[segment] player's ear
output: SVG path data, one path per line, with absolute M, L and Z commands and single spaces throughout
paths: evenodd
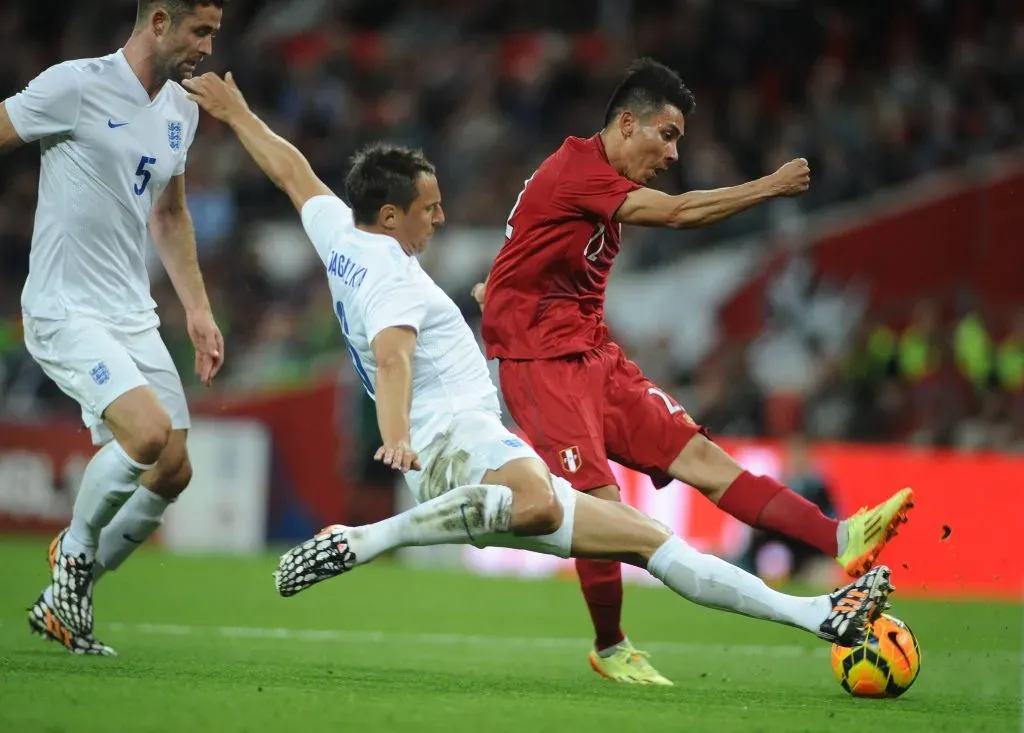
M 380 208 L 378 215 L 378 223 L 384 228 L 388 230 L 393 230 L 398 226 L 399 218 L 399 212 L 398 207 L 392 204 L 388 204 Z
M 634 112 L 630 110 L 625 110 L 619 114 L 618 123 L 621 135 L 626 139 L 630 138 L 636 131 L 638 124 L 638 120 Z
M 158 7 L 151 13 L 149 25 L 154 34 L 158 38 L 170 31 L 172 23 L 172 20 L 168 12 L 163 8 Z

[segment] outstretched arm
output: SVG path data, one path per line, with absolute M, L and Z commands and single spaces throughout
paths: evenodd
M 315 174 L 308 161 L 296 147 L 275 133 L 256 115 L 249 109 L 230 72 L 222 79 L 211 71 L 199 77 L 183 80 L 183 86 L 190 92 L 189 97 L 208 113 L 231 127 L 248 153 L 270 179 L 288 195 L 296 209 L 301 212 L 303 205 L 310 199 L 319 195 L 335 195 Z
M 762 178 L 732 187 L 690 192 L 673 196 L 648 188 L 642 188 L 629 193 L 615 215 L 615 221 L 634 225 L 679 228 L 692 228 L 712 224 L 746 210 L 770 198 L 799 195 L 809 188 L 810 173 L 807 161 L 801 158 L 788 162 L 775 172 Z

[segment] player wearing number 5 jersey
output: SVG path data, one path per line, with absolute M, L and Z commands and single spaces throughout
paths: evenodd
M 144 252 L 151 237 L 186 311 L 189 334 L 196 348 L 196 371 L 207 385 L 223 363 L 223 345 L 197 264 L 196 246 L 185 198 L 184 169 L 198 121 L 198 109 L 179 85 L 212 50 L 212 39 L 220 26 L 224 0 L 139 0 L 135 29 L 123 49 L 104 57 L 63 62 L 44 71 L 23 91 L 0 104 L 0 150 L 38 141 L 41 149 L 41 170 L 28 278 L 21 296 L 26 348 L 48 376 L 80 405 L 83 419 L 99 449 L 83 472 L 70 526 L 50 544 L 50 584 L 28 611 L 31 629 L 77 653 L 110 654 L 114 651 L 93 637 L 92 583 L 104 572 L 115 569 L 158 528 L 167 505 L 188 485 L 192 473 L 185 445 L 190 418 L 180 377 L 158 332 L 159 321 L 150 292 Z
M 769 477 L 751 475 L 711 441 L 681 406 L 649 380 L 610 338 L 604 319 L 605 287 L 620 244 L 620 224 L 682 228 L 711 224 L 773 197 L 799 195 L 810 185 L 806 160 L 794 160 L 767 177 L 734 187 L 669 196 L 642 185 L 678 159 L 677 145 L 688 115 L 696 108 L 693 96 L 673 71 L 651 60 L 637 61 L 611 97 L 602 131 L 590 138 L 570 138 L 528 179 L 508 219 L 505 241 L 486 282 L 473 290 L 483 309 L 482 331 L 488 357 L 500 359 L 500 383 L 509 411 L 553 472 L 569 480 L 575 488 L 606 499 L 620 500 L 608 459 L 649 474 L 660 487 L 675 478 L 694 486 L 724 510 L 748 524 L 791 535 L 836 558 L 852 576 L 868 571 L 912 503 L 908 488 L 877 507 L 840 523 L 823 515 L 817 507 Z M 620 626 L 622 597 L 620 565 L 583 558 L 575 563 L 597 636 L 590 662 L 596 672 L 618 681 L 669 684 L 627 640 Z

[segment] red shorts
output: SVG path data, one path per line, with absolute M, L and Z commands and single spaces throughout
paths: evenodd
M 609 342 L 585 354 L 550 360 L 501 360 L 500 365 L 500 384 L 508 410 L 553 473 L 567 479 L 577 490 L 586 491 L 617 483 L 608 460 L 650 475 L 659 488 L 671 481 L 665 472 L 684 447 L 696 434 L 705 432 L 674 400 L 645 377 L 637 365 L 627 359 L 618 345 Z

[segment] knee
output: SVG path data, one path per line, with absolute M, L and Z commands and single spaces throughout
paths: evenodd
M 191 462 L 186 455 L 179 460 L 173 462 L 169 465 L 162 465 L 158 463 L 153 483 L 149 488 L 155 493 L 169 500 L 173 500 L 187 488 L 191 480 L 193 473 Z
M 513 510 L 512 529 L 515 534 L 530 536 L 546 535 L 555 532 L 562 524 L 564 517 L 563 508 L 553 488 L 548 480 L 538 478 L 521 487 L 513 495 Z
M 165 413 L 158 413 L 140 423 L 136 428 L 122 447 L 136 460 L 144 464 L 152 464 L 157 462 L 168 443 L 171 433 L 171 420 Z

